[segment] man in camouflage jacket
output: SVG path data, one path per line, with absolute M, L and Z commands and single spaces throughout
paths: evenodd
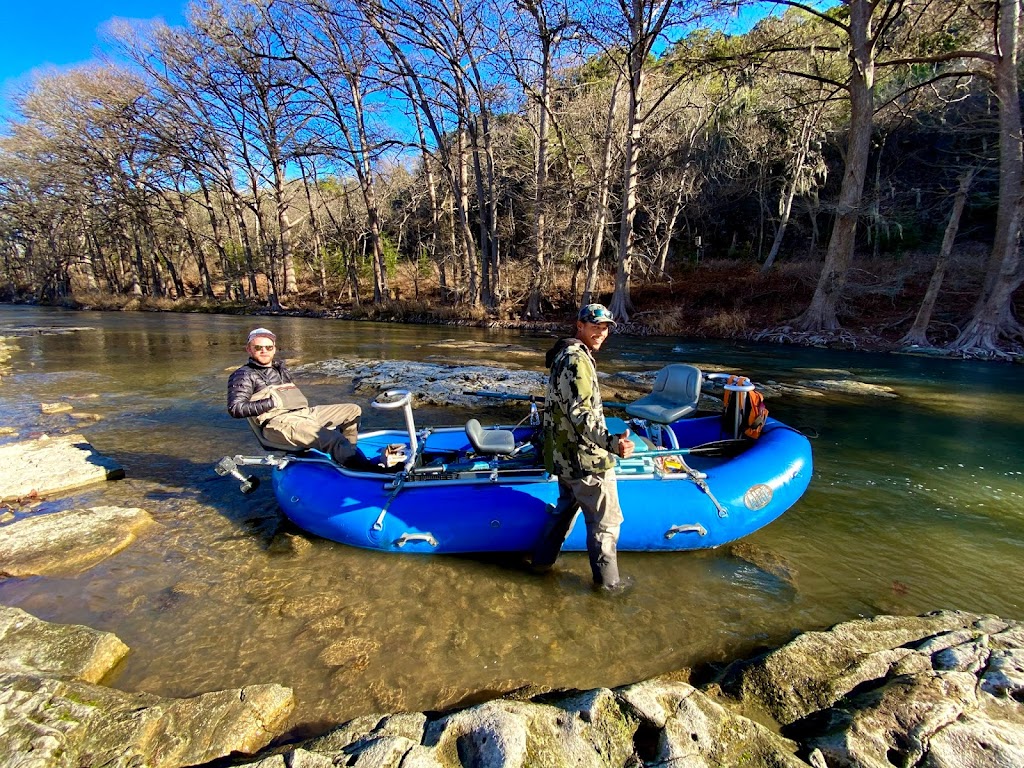
M 575 338 L 561 339 L 548 353 L 547 360 L 550 370 L 544 413 L 544 456 L 547 470 L 559 479 L 559 499 L 532 557 L 533 569 L 539 571 L 549 569 L 555 562 L 577 512 L 582 509 L 587 531 L 587 546 L 595 586 L 616 591 L 624 586 L 617 567 L 617 539 L 623 518 L 619 504 L 615 477 L 616 455 L 626 458 L 634 451 L 628 430 L 622 435 L 612 435 L 607 431 L 593 353 L 600 349 L 614 321 L 610 312 L 601 304 L 590 304 L 581 309 L 577 319 Z

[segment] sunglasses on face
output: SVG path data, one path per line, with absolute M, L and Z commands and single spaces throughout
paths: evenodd
M 258 345 L 254 344 L 252 347 L 254 351 L 271 351 L 275 349 L 275 344 L 263 345 Z

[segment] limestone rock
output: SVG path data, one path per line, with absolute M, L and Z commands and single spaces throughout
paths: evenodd
M 435 747 L 438 761 L 445 766 L 468 765 L 518 767 L 527 765 L 548 766 L 622 766 L 632 756 L 635 725 L 627 719 L 617 704 L 613 693 L 606 689 L 598 689 L 551 704 L 528 703 L 502 700 L 490 702 L 451 714 L 429 725 L 425 743 Z
M 958 720 L 932 736 L 929 743 L 928 755 L 922 763 L 923 768 L 1004 768 L 1008 766 L 1024 766 L 1024 724 L 1012 717 L 993 717 L 990 711 L 981 716 L 972 713 L 961 716 Z M 1013 707 L 1019 710 L 1019 704 Z
M 522 395 L 537 394 L 543 396 L 546 386 L 547 374 L 543 371 L 511 371 L 500 367 L 484 365 L 451 365 L 404 361 L 384 361 L 357 359 L 336 359 L 303 366 L 302 370 L 334 376 L 351 377 L 356 391 L 371 394 L 396 389 L 404 389 L 412 392 L 415 406 L 432 405 L 475 406 L 501 404 L 501 400 L 483 398 L 463 393 L 467 391 L 487 391 Z
M 88 509 L 74 509 L 22 518 L 3 527 L 0 539 L 0 574 L 21 577 L 35 575 L 72 575 L 82 572 L 123 549 L 133 542 L 139 532 L 155 523 L 147 511 L 138 508 L 97 507 Z
M 42 413 L 47 415 L 72 412 L 73 408 L 72 404 L 61 402 L 55 403 L 40 403 L 40 409 Z
M 749 665 L 739 665 L 739 692 L 742 697 L 751 697 L 780 723 L 789 724 L 811 713 L 827 708 L 863 682 L 885 678 L 895 664 L 910 663 L 905 658 L 914 652 L 910 646 L 937 634 L 969 627 L 982 617 L 972 614 L 947 611 L 916 617 L 881 616 L 842 623 L 825 632 L 808 632 Z M 726 688 L 734 687 L 735 679 L 726 682 Z
M 804 742 L 822 751 L 829 766 L 855 766 L 867 768 L 919 765 L 929 749 L 929 744 L 933 736 L 957 721 L 964 714 L 978 709 L 974 676 L 968 673 L 956 672 L 929 672 L 910 676 L 900 676 L 885 682 L 882 686 L 854 696 L 840 708 L 828 711 L 812 719 L 810 725 L 817 725 L 817 721 L 828 722 L 822 733 L 805 738 Z M 803 731 L 799 724 L 796 730 Z
M 0 671 L 18 673 L 36 673 L 48 676 L 77 679 L 93 683 L 97 682 L 128 654 L 129 648 L 115 635 L 79 625 L 63 625 L 43 621 L 17 608 L 0 606 Z
M 312 752 L 327 753 L 340 753 L 361 742 L 367 742 L 387 736 L 401 737 L 419 744 L 423 739 L 427 717 L 421 713 L 408 713 L 406 714 L 384 715 L 377 714 L 359 717 L 303 744 L 304 748 Z
M 807 765 L 795 756 L 797 745 L 749 719 L 733 713 L 692 686 L 683 682 L 651 680 L 617 690 L 617 694 L 624 704 L 641 722 L 640 733 L 648 733 L 649 739 L 637 738 L 639 756 L 645 765 L 727 766 L 744 764 L 795 768 Z
M 97 453 L 81 434 L 72 434 L 52 438 L 46 437 L 0 446 L 0 466 L 5 467 L 0 479 L 0 501 L 17 499 L 35 494 L 41 496 L 56 494 L 106 480 L 124 477 L 123 469 L 113 460 Z
M 895 398 L 900 396 L 891 387 L 883 385 L 877 385 L 855 380 L 833 379 L 820 379 L 816 380 L 801 380 L 797 382 L 799 386 L 835 393 L 872 396 L 886 398 Z
M 90 412 L 76 412 L 69 414 L 72 419 L 82 422 L 96 422 L 100 421 L 104 418 L 101 414 Z
M 252 753 L 266 745 L 275 735 L 294 705 L 292 690 L 276 685 L 255 685 L 236 690 L 214 692 L 187 699 L 165 699 L 147 694 L 131 694 L 80 681 L 50 679 L 34 675 L 9 673 L 0 675 L 0 764 L 22 768 L 53 768 L 57 766 L 103 765 L 112 768 L 176 768 L 204 763 L 235 752 Z

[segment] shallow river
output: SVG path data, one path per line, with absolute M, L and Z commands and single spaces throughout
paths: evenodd
M 246 424 L 230 419 L 225 410 L 225 377 L 243 361 L 247 329 L 264 323 L 278 332 L 282 355 L 294 366 L 337 357 L 452 361 L 452 352 L 433 343 L 452 338 L 534 347 L 538 369 L 552 337 L 501 331 L 301 319 L 129 313 L 78 313 L 0 306 L 0 333 L 27 326 L 81 328 L 67 334 L 19 336 L 0 380 L 0 426 L 16 427 L 22 435 L 69 430 L 75 422 L 66 414 L 41 416 L 39 403 L 65 400 L 103 420 L 76 425 L 97 450 L 120 461 L 128 476 L 39 506 L 39 512 L 107 504 L 144 507 L 161 524 L 125 550 L 75 578 L 0 579 L 0 601 L 51 621 L 79 623 L 115 632 L 133 651 L 106 683 L 122 689 L 177 697 L 260 682 L 278 682 L 294 688 L 298 704 L 290 725 L 298 735 L 374 711 L 431 710 L 472 702 L 519 685 L 584 688 L 614 686 L 710 661 L 721 661 L 857 616 L 954 608 L 1024 619 L 1024 394 L 1019 366 L 739 344 L 692 343 L 681 339 L 612 337 L 599 355 L 602 372 L 654 370 L 671 361 L 742 371 L 758 381 L 796 382 L 844 377 L 891 388 L 898 397 L 829 394 L 768 399 L 771 414 L 813 436 L 815 475 L 807 495 L 783 517 L 743 542 L 755 556 L 733 551 L 620 555 L 620 567 L 637 581 L 633 591 L 611 600 L 591 592 L 585 554 L 566 554 L 552 577 L 533 577 L 500 560 L 470 557 L 406 556 L 363 551 L 304 535 L 280 520 L 268 481 L 250 497 L 211 470 L 221 455 L 257 452 Z M 349 382 L 299 376 L 313 403 L 356 399 L 364 408 L 363 428 L 402 425 L 399 414 L 369 409 L 367 396 L 353 396 Z M 465 413 L 418 410 L 418 424 L 464 421 Z M 777 567 L 761 569 L 752 561 L 773 560 Z

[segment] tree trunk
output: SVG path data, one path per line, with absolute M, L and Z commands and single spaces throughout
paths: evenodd
M 469 208 L 468 183 L 468 160 L 465 142 L 465 129 L 460 129 L 457 134 L 458 150 L 458 167 L 455 206 L 459 219 L 464 265 L 463 273 L 468 275 L 468 302 L 471 307 L 477 307 L 480 302 L 480 280 L 477 260 L 468 215 Z
M 238 231 L 238 236 L 244 257 L 247 281 L 249 285 L 249 296 L 253 298 L 259 298 L 258 284 L 256 274 L 255 256 L 252 242 L 245 218 L 243 204 L 236 190 L 232 188 L 228 190 L 231 208 L 234 213 Z
M 327 282 L 324 247 L 320 222 L 315 210 L 314 202 L 312 198 L 310 181 L 305 164 L 300 159 L 298 163 L 309 213 L 311 230 L 313 237 L 313 246 L 314 252 L 313 261 L 318 277 L 318 293 L 321 301 L 326 303 L 327 297 Z
M 622 322 L 628 322 L 632 304 L 630 294 L 634 231 L 634 223 L 638 201 L 638 189 L 640 145 L 643 132 L 644 122 L 641 110 L 645 77 L 641 62 L 635 62 L 631 65 L 632 77 L 629 98 L 628 128 L 624 156 L 622 204 L 619 235 L 617 267 L 614 291 L 609 308 L 613 315 Z M 636 49 L 630 54 L 631 58 L 638 54 L 640 50 Z
M 1024 156 L 1022 152 L 1021 115 L 1017 66 L 1017 48 L 1020 19 L 1020 0 L 999 0 L 998 41 L 994 77 L 995 91 L 999 102 L 1000 154 L 999 198 L 995 237 L 982 291 L 967 324 L 949 348 L 956 351 L 987 356 L 998 354 L 997 343 L 999 336 L 1020 333 L 1020 328 L 1013 314 L 1012 297 L 1024 277 L 1024 267 L 1020 253 L 1020 231 L 1022 215 L 1022 182 L 1024 178 Z
M 873 120 L 874 72 L 873 42 L 871 38 L 871 16 L 874 5 L 868 0 L 851 0 L 849 25 L 851 72 L 849 90 L 851 110 L 845 169 L 836 210 L 836 216 L 822 271 L 809 307 L 793 323 L 801 330 L 838 330 L 837 305 L 843 290 L 856 243 L 856 232 L 861 210 L 866 173 L 869 159 Z
M 683 209 L 687 179 L 684 174 L 681 180 L 666 226 L 666 231 L 659 248 L 656 266 L 658 274 L 663 277 L 667 276 L 667 259 L 679 216 Z
M 954 197 L 954 204 L 945 231 L 944 237 L 926 293 L 912 326 L 900 341 L 904 344 L 911 345 L 928 346 L 927 331 L 944 277 L 958 230 L 959 223 L 976 169 L 972 168 L 961 175 L 959 187 Z
M 203 198 L 203 207 L 206 211 L 210 226 L 214 245 L 221 265 L 224 285 L 224 297 L 230 301 L 232 294 L 231 267 L 226 250 L 224 238 L 216 211 L 213 205 L 209 189 L 204 179 L 199 175 L 199 185 Z
M 585 279 L 581 300 L 583 306 L 593 302 L 599 267 L 600 258 L 604 245 L 604 238 L 609 216 L 609 204 L 614 148 L 614 126 L 619 104 L 619 90 L 623 81 L 621 70 L 611 91 L 605 124 L 604 143 L 600 166 L 598 170 L 598 182 L 594 200 L 591 230 L 590 248 L 587 259 Z
M 542 75 L 538 122 L 537 143 L 537 150 L 535 154 L 535 173 L 533 267 L 525 315 L 528 319 L 541 317 L 544 295 L 543 289 L 547 258 L 546 251 L 546 218 L 545 214 L 548 167 L 548 131 L 550 100 L 550 40 L 542 35 L 542 58 Z
M 814 120 L 819 112 L 813 116 L 807 115 L 801 131 L 801 142 L 790 178 L 787 182 L 780 196 L 780 220 L 768 255 L 761 269 L 761 273 L 765 274 L 770 271 L 780 251 L 791 214 L 794 199 L 809 149 L 810 139 Z
M 279 294 L 286 296 L 295 294 L 298 290 L 292 247 L 291 230 L 293 226 L 289 214 L 290 205 L 286 188 L 286 182 L 284 174 L 284 164 L 273 151 L 271 159 L 273 167 L 275 211 L 278 225 L 278 235 L 279 255 L 282 267 L 284 288 Z M 258 202 L 258 193 L 255 183 L 252 191 Z

